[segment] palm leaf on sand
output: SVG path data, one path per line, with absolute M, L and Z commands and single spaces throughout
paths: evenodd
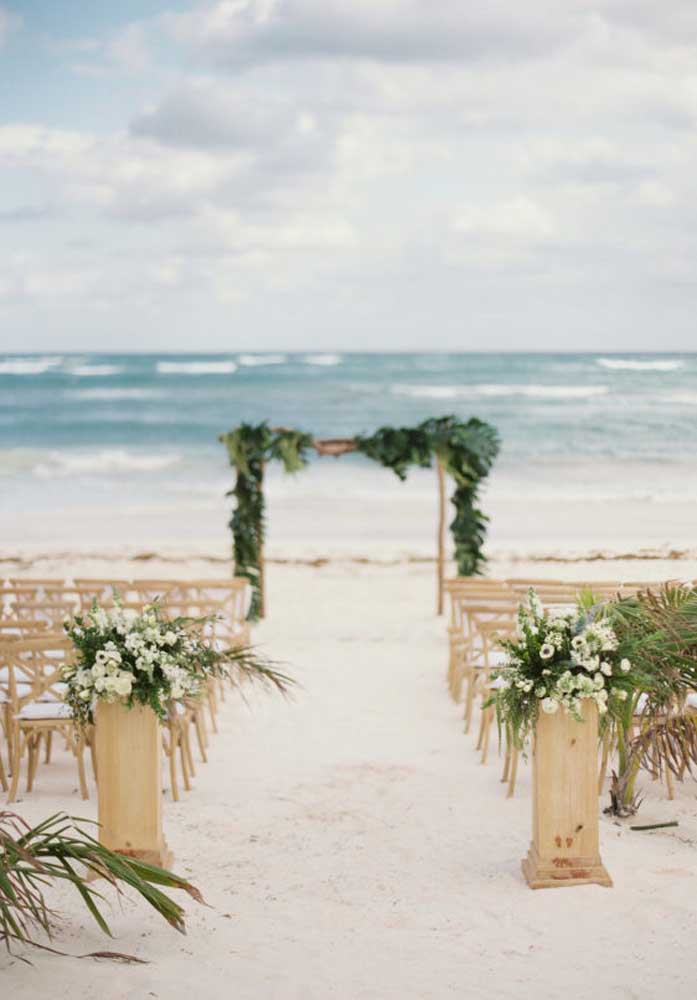
M 199 902 L 203 900 L 198 890 L 185 879 L 166 870 L 108 850 L 84 830 L 81 821 L 63 814 L 57 814 L 32 827 L 18 815 L 7 811 L 0 811 L 0 939 L 9 949 L 13 943 L 38 944 L 32 936 L 39 930 L 50 939 L 57 915 L 46 904 L 44 892 L 52 883 L 66 882 L 72 885 L 101 929 L 109 936 L 110 931 L 100 906 L 105 900 L 89 877 L 97 877 L 111 884 L 120 894 L 126 886 L 132 888 L 176 930 L 185 933 L 184 910 L 164 892 L 163 888 L 181 889 Z

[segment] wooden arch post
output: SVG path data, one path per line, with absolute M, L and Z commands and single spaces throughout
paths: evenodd
M 441 460 L 437 458 L 438 492 L 438 521 L 437 544 L 437 615 L 443 615 L 444 593 L 445 563 L 446 495 L 446 486 L 445 469 Z
M 437 565 L 436 598 L 437 615 L 442 615 L 444 608 L 446 505 L 446 477 L 444 463 L 436 457 L 436 464 L 438 487 L 438 513 L 436 561 Z M 312 443 L 319 457 L 330 456 L 337 458 L 344 454 L 357 450 L 356 438 L 328 438 L 326 439 L 314 439 Z M 258 581 L 260 608 L 260 617 L 265 618 L 267 605 L 266 596 L 265 558 L 262 543 L 261 548 Z M 285 428 L 273 428 L 274 432 L 282 432 Z M 263 487 L 263 469 L 262 471 L 262 489 Z

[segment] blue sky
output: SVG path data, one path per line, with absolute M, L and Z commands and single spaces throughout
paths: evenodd
M 0 350 L 475 349 L 662 350 L 695 348 L 697 225 L 693 194 L 697 151 L 697 7 L 686 0 L 672 0 L 669 20 L 652 0 L 532 0 L 525 4 L 464 5 L 456 0 L 186 0 L 97 3 L 0 0 Z

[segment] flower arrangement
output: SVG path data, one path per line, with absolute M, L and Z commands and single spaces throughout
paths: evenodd
M 218 650 L 203 634 L 203 627 L 213 620 L 178 617 L 167 619 L 161 606 L 156 603 L 146 606 L 140 613 L 124 609 L 117 600 L 113 609 L 105 610 L 95 601 L 90 611 L 64 626 L 77 651 L 75 662 L 62 666 L 61 677 L 67 687 L 66 698 L 75 719 L 82 725 L 90 723 L 95 702 L 99 699 L 125 702 L 129 707 L 137 703 L 150 706 L 161 719 L 166 720 L 170 703 L 202 695 L 210 678 L 230 676 L 233 669 L 285 692 L 293 681 L 277 671 L 248 649 Z
M 580 706 L 583 699 L 590 699 L 596 704 L 600 715 L 619 716 L 633 688 L 632 663 L 622 652 L 618 637 L 598 606 L 587 610 L 582 607 L 547 611 L 531 588 L 526 604 L 521 604 L 517 617 L 519 638 L 501 641 L 501 645 L 508 654 L 508 663 L 491 675 L 504 681 L 493 696 L 499 722 L 507 726 L 516 745 L 522 748 L 536 723 L 540 711 L 551 714 L 564 710 L 580 721 Z

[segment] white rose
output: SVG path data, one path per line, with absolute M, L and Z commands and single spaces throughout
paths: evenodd
M 559 708 L 559 704 L 557 700 L 551 697 L 547 697 L 541 701 L 541 706 L 544 712 L 548 714 L 555 714 Z
M 104 676 L 106 669 L 102 661 L 97 661 L 91 669 L 92 676 L 95 678 L 99 678 Z
M 631 663 L 629 659 L 623 658 L 620 664 L 620 669 L 625 673 L 631 671 Z

